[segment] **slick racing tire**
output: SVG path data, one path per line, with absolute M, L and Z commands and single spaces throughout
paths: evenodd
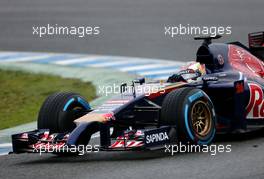
M 40 109 L 38 117 L 38 129 L 49 129 L 51 133 L 59 133 L 70 132 L 76 127 L 73 121 L 87 113 L 88 110 L 89 112 L 90 107 L 89 103 L 82 97 L 78 94 L 69 92 L 59 92 L 49 96 L 44 102 L 41 108 Z
M 214 138 L 216 131 L 216 118 L 213 105 L 209 98 L 202 90 L 193 88 L 183 88 L 172 91 L 164 98 L 162 105 L 161 114 L 161 123 L 164 125 L 176 125 L 177 131 L 177 135 L 179 142 L 195 144 L 202 145 L 207 145 L 211 143 Z

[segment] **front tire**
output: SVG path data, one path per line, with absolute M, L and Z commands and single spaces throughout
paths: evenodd
M 178 137 L 179 141 L 186 143 L 189 143 L 203 145 L 207 145 L 211 143 L 214 138 L 216 131 L 215 127 L 216 123 L 216 119 L 213 105 L 210 99 L 202 90 L 188 87 L 190 88 L 183 88 L 175 90 L 171 92 L 165 97 L 162 105 L 161 114 L 161 123 L 165 125 L 177 125 Z
M 75 127 L 74 120 L 83 115 L 86 114 L 90 107 L 89 103 L 81 96 L 79 94 L 68 92 L 59 92 L 49 96 L 44 102 L 39 112 L 38 119 L 38 129 L 49 129 L 51 133 L 58 133 L 71 132 Z

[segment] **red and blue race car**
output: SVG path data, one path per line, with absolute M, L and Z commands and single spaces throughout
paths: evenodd
M 88 145 L 92 135 L 99 132 L 100 143 L 99 150 L 143 150 L 163 147 L 167 144 L 182 142 L 200 145 L 208 145 L 214 140 L 216 133 L 238 133 L 256 130 L 264 126 L 264 96 L 263 92 L 264 84 L 264 45 L 264 32 L 249 34 L 249 48 L 239 42 L 225 43 L 211 43 L 212 39 L 220 38 L 220 36 L 210 37 L 197 37 L 196 40 L 203 40 L 202 44 L 198 49 L 195 62 L 190 62 L 178 72 L 169 77 L 167 81 L 145 82 L 144 78 L 135 80 L 129 85 L 125 83 L 120 86 L 120 93 L 108 100 L 103 104 L 95 109 L 91 109 L 90 105 L 84 98 L 77 94 L 69 92 L 53 94 L 46 99 L 39 112 L 38 121 L 38 130 L 12 135 L 13 153 L 38 152 L 42 147 L 46 149 L 55 148 L 60 152 L 65 147 Z

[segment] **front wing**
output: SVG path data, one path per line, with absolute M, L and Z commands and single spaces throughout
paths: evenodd
M 107 135 L 101 135 L 102 130 L 99 137 L 101 141 L 109 140 L 111 142 L 107 145 L 103 144 L 98 145 L 90 146 L 90 150 L 117 151 L 143 150 L 162 148 L 167 144 L 173 143 L 177 141 L 176 137 L 176 128 L 173 126 L 162 126 L 162 127 L 150 129 L 126 130 L 123 133 L 123 134 L 117 137 L 111 137 L 110 135 L 109 139 L 101 138 Z M 75 135 L 72 133 L 50 133 L 49 130 L 41 129 L 12 135 L 12 144 L 14 153 L 74 153 L 78 153 L 77 148 L 81 146 L 78 144 L 71 144 L 70 139 L 71 135 Z M 81 147 L 88 147 L 88 142 L 87 145 Z

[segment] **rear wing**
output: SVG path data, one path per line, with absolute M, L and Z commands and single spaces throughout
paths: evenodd
M 255 32 L 253 33 L 249 33 L 248 36 L 249 48 L 251 48 L 264 47 L 264 32 Z
M 263 32 L 259 32 L 249 33 L 248 36 L 248 40 L 250 51 L 256 56 L 262 60 L 264 60 L 264 30 Z

